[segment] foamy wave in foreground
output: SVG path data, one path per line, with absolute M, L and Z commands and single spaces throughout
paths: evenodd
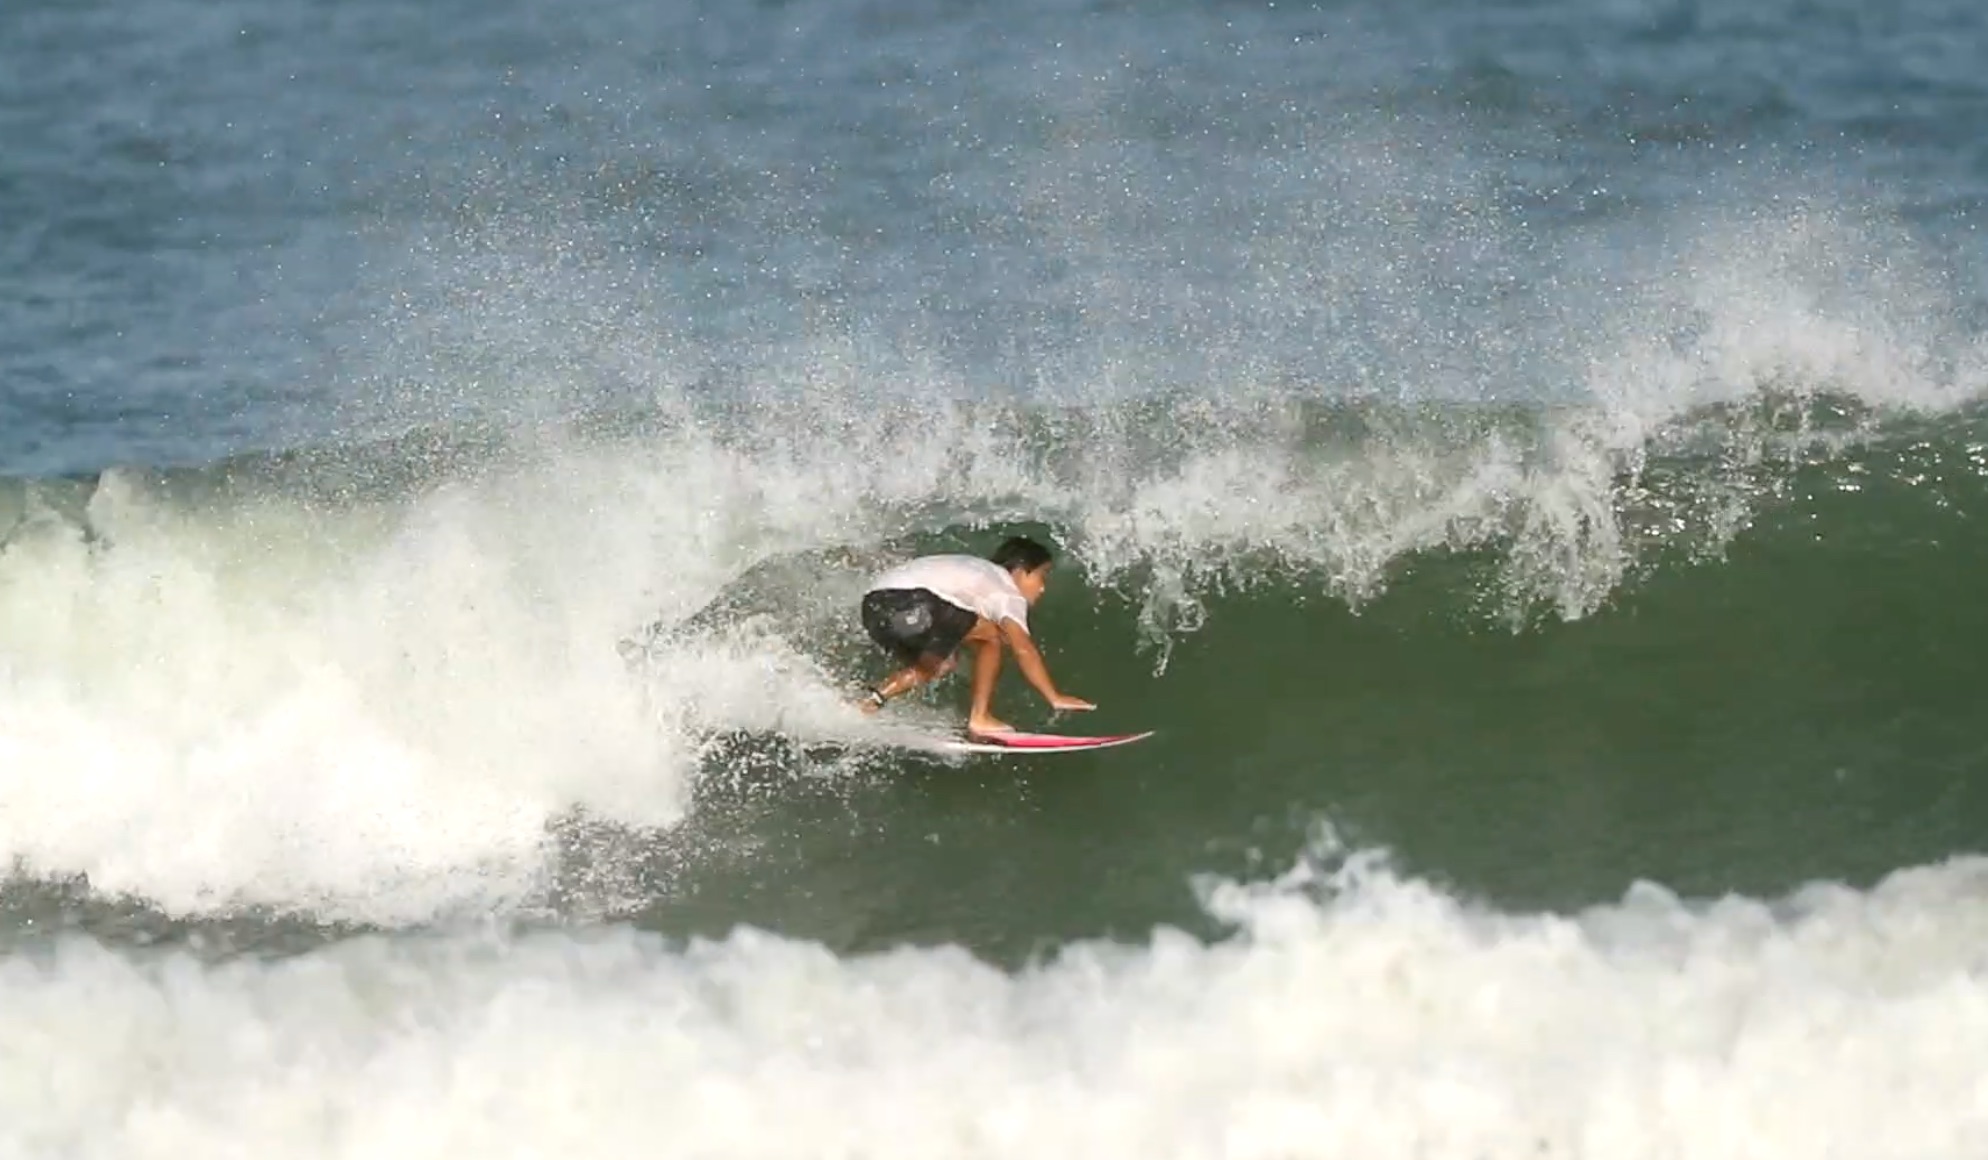
M 1988 1155 L 1988 861 L 1903 871 L 1869 892 L 1819 886 L 1775 906 L 1735 898 L 1694 909 L 1651 887 L 1577 917 L 1490 914 L 1356 859 L 1326 883 L 1215 884 L 1207 899 L 1240 933 L 1214 947 L 1162 932 L 1145 946 L 1079 945 L 1048 964 L 1007 975 L 949 947 L 842 960 L 817 947 L 752 932 L 680 948 L 623 929 L 505 939 L 403 936 L 364 938 L 284 961 L 205 965 L 181 955 L 138 958 L 78 938 L 16 951 L 0 963 L 0 1144 L 8 1155 L 379 1157 L 531 1156 L 864 1157 L 1360 1157 L 1364 1160 L 1571 1157 L 1939 1158 Z

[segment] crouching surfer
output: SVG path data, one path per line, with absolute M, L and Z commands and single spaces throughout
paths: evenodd
M 1053 682 L 1027 627 L 1028 610 L 1044 593 L 1052 564 L 1051 551 L 1034 540 L 1014 536 L 985 559 L 967 555 L 932 555 L 913 559 L 875 577 L 861 602 L 861 621 L 870 638 L 905 666 L 873 688 L 862 706 L 873 713 L 892 698 L 951 673 L 961 644 L 975 647 L 968 732 L 977 736 L 1009 732 L 1012 728 L 991 714 L 991 700 L 1005 647 L 1013 651 L 1022 674 L 1055 710 L 1093 710 L 1093 703 L 1061 692 Z

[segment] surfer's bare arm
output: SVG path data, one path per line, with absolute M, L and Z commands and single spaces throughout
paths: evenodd
M 1000 635 L 1015 655 L 1018 667 L 1029 682 L 1054 709 L 1065 711 L 1095 709 L 1094 704 L 1079 698 L 1062 693 L 1057 689 L 1037 648 L 1028 632 L 1014 621 L 1004 620 L 999 625 Z

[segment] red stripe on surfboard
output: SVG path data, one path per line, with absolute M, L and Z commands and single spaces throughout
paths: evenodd
M 975 742 L 1019 749 L 1040 749 L 1085 748 L 1122 742 L 1138 736 L 1133 734 L 1102 736 L 1073 736 L 1018 732 L 996 734 L 969 734 L 968 739 Z

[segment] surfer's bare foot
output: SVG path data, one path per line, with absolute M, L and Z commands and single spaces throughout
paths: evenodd
M 1014 731 L 1011 725 L 990 716 L 970 717 L 967 727 L 968 733 L 972 735 L 986 735 L 1010 733 Z

